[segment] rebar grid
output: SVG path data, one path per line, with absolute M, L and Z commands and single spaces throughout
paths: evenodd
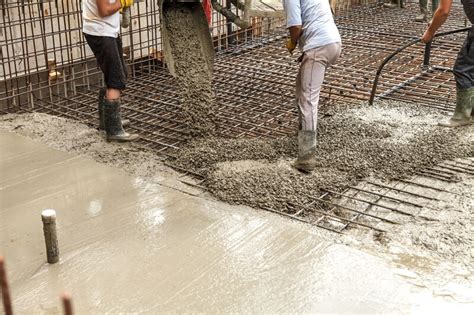
M 245 137 L 276 137 L 295 133 L 297 114 L 294 104 L 294 80 L 298 67 L 297 56 L 290 56 L 283 47 L 285 28 L 277 28 L 271 37 L 262 37 L 220 52 L 216 59 L 214 85 L 219 106 L 218 117 L 221 135 L 234 138 Z M 141 134 L 143 144 L 163 154 L 168 154 L 174 149 L 178 149 L 186 136 L 185 126 L 179 121 L 177 113 L 180 109 L 179 91 L 175 89 L 175 81 L 160 64 L 147 63 L 134 65 L 134 77 L 130 82 L 124 97 L 124 115 L 131 119 L 133 127 Z M 329 69 L 321 93 L 321 105 L 326 105 L 337 102 L 356 103 L 368 99 L 374 73 L 382 59 L 413 36 L 404 34 L 381 37 L 379 33 L 367 31 L 362 23 L 362 31 L 341 29 L 344 45 L 343 55 L 338 63 Z M 411 102 L 442 109 L 450 108 L 455 103 L 452 94 L 455 85 L 449 70 L 422 69 L 423 45 L 417 45 L 409 48 L 388 65 L 379 84 L 379 97 Z M 82 120 L 93 125 L 96 120 L 96 95 L 98 87 L 88 84 L 77 86 L 75 93 L 52 92 L 48 99 L 36 99 L 37 110 Z M 439 40 L 433 47 L 432 63 L 438 67 L 450 67 L 456 55 L 463 36 L 452 36 Z M 379 7 L 369 9 L 362 7 L 351 12 L 353 26 L 359 26 L 358 18 L 364 22 L 365 15 L 392 12 L 392 18 L 400 20 L 400 13 L 411 11 L 387 11 Z M 419 27 L 419 35 L 425 26 L 417 22 L 412 28 Z M 459 13 L 460 7 L 454 7 L 454 16 Z M 348 23 L 348 17 L 342 17 L 338 20 Z
M 93 56 L 82 35 L 82 23 L 81 0 L 57 1 L 32 0 L 27 2 L 19 0 L 0 0 L 0 112 L 7 112 L 31 110 L 35 108 L 36 100 L 48 100 L 52 102 L 56 95 L 67 97 L 71 94 L 75 94 L 80 86 L 96 86 L 101 84 L 101 74 L 96 65 Z M 131 77 L 135 77 L 135 68 L 157 65 L 163 66 L 164 61 L 162 51 L 159 6 L 159 1 L 139 1 L 132 8 L 132 19 L 130 28 L 120 30 L 124 48 L 125 58 L 130 67 Z M 213 12 L 210 28 L 216 50 L 226 49 L 259 38 L 270 36 L 272 28 L 282 23 L 281 20 L 256 17 L 251 19 L 251 27 L 245 30 L 238 30 L 232 23 L 216 12 Z M 238 14 L 243 14 L 238 9 L 232 8 Z M 227 0 L 218 0 L 225 4 Z
M 434 209 L 430 202 L 449 201 L 451 194 L 458 194 L 445 188 L 453 181 L 453 177 L 474 175 L 474 158 L 455 160 L 441 163 L 434 167 L 441 172 L 446 172 L 450 174 L 451 178 L 440 177 L 436 174 L 426 173 L 426 168 L 418 175 L 406 180 L 398 180 L 388 183 L 367 180 L 362 182 L 357 186 L 349 186 L 341 193 L 328 190 L 320 196 L 310 197 L 313 201 L 305 205 L 288 205 L 288 213 L 283 212 L 268 208 L 264 209 L 296 220 L 314 225 L 336 233 L 342 233 L 350 227 L 358 227 L 367 228 L 379 232 L 386 232 L 386 224 L 394 225 L 400 224 L 398 216 L 407 216 L 417 218 L 430 219 L 422 215 L 422 209 Z M 442 200 L 439 195 L 443 196 Z
M 253 30 L 215 37 L 217 47 L 223 48 L 218 53 L 215 65 L 214 88 L 219 106 L 217 116 L 221 136 L 234 138 L 277 137 L 293 134 L 297 127 L 297 111 L 294 102 L 294 82 L 298 66 L 297 56 L 290 56 L 284 48 L 286 29 L 277 27 L 279 22 L 262 19 Z M 375 72 L 381 61 L 390 53 L 422 34 L 426 24 L 413 22 L 419 5 L 411 2 L 406 9 L 387 10 L 381 7 L 354 7 L 352 11 L 336 19 L 343 38 L 344 50 L 339 62 L 328 70 L 321 94 L 322 107 L 335 103 L 355 103 L 368 100 Z M 123 97 L 124 103 L 123 114 L 132 121 L 132 129 L 141 134 L 141 144 L 164 156 L 174 155 L 186 139 L 185 125 L 177 118 L 181 105 L 175 81 L 162 65 L 160 51 L 152 50 L 143 55 L 143 51 L 155 45 L 139 42 L 137 50 L 142 52 L 141 58 L 134 58 L 135 52 L 128 52 L 133 76 Z M 380 81 L 377 96 L 383 99 L 401 100 L 441 109 L 449 109 L 453 106 L 455 84 L 450 71 L 465 34 L 437 39 L 432 48 L 431 67 L 422 68 L 424 47 L 420 44 L 412 46 L 395 57 L 385 69 Z M 278 213 L 340 233 L 354 224 L 383 232 L 376 226 L 377 222 L 396 224 L 395 220 L 380 215 L 374 210 L 381 209 L 401 215 L 416 216 L 420 206 L 405 200 L 395 201 L 405 205 L 403 209 L 384 204 L 385 199 L 395 200 L 380 193 L 358 187 L 349 187 L 341 194 L 329 190 L 307 205 L 287 205 L 288 213 Z M 94 126 L 97 122 L 97 92 L 100 85 L 97 69 L 89 61 L 70 67 L 75 75 L 62 77 L 55 83 L 49 81 L 45 90 L 34 86 L 34 80 L 23 88 L 34 110 L 75 119 Z M 447 162 L 432 168 L 419 170 L 416 178 L 404 182 L 404 189 L 382 183 L 366 183 L 371 187 L 383 188 L 428 200 L 433 197 L 428 192 L 416 193 L 406 188 L 415 185 L 430 191 L 445 191 L 441 188 L 417 182 L 417 178 L 427 178 L 443 183 L 457 181 L 457 173 L 472 175 L 472 160 L 453 163 Z M 443 30 L 460 28 L 465 25 L 461 7 L 457 4 L 453 7 L 449 22 Z M 362 208 L 344 204 L 341 200 L 349 200 L 367 205 Z M 308 220 L 307 215 L 310 211 L 321 215 L 316 220 Z M 18 88 L 12 92 L 6 89 L 8 97 L 20 93 Z M 10 106 L 8 110 L 26 109 L 20 106 Z M 200 178 L 188 170 L 181 170 L 186 174 Z M 197 182 L 197 187 L 204 187 L 204 182 Z M 138 24 L 136 35 L 141 32 Z M 135 17 L 136 25 L 141 18 Z M 225 37 L 225 46 L 220 40 Z

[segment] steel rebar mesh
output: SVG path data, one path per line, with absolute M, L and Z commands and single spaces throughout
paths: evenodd
M 77 90 L 83 87 L 89 88 L 101 84 L 102 77 L 97 67 L 92 53 L 86 44 L 82 34 L 82 23 L 81 0 L 63 1 L 52 1 L 34 0 L 25 2 L 20 0 L 0 0 L 0 59 L 0 111 L 5 112 L 34 109 L 37 100 L 45 100 L 55 103 L 57 95 L 67 97 L 77 94 Z M 122 38 L 126 60 L 130 67 L 132 78 L 136 70 L 163 64 L 159 9 L 158 1 L 143 1 L 135 4 L 132 9 L 132 22 L 130 27 L 122 30 Z M 271 20 L 260 18 L 253 18 L 249 30 L 239 30 L 217 12 L 213 12 L 210 27 L 216 49 L 220 50 L 244 43 L 255 38 L 268 36 L 274 24 Z
M 77 119 L 92 125 L 96 124 L 96 106 L 97 90 L 103 84 L 94 60 L 82 37 L 80 2 L 63 3 L 35 1 L 25 3 L 18 1 L 0 7 L 3 16 L 0 21 L 2 56 L 0 71 L 0 107 L 3 111 L 34 110 Z M 222 135 L 232 137 L 275 137 L 291 133 L 295 130 L 297 114 L 294 104 L 294 80 L 298 66 L 295 56 L 290 56 L 283 47 L 286 32 L 280 19 L 255 18 L 251 29 L 238 31 L 214 11 L 211 30 L 218 55 L 216 59 L 214 85 L 220 107 L 218 115 Z M 185 136 L 184 125 L 179 121 L 177 113 L 180 109 L 180 99 L 173 79 L 163 65 L 158 7 L 155 2 L 141 2 L 134 7 L 131 27 L 123 32 L 124 49 L 132 74 L 124 99 L 124 114 L 132 120 L 133 128 L 141 134 L 143 144 L 163 153 L 179 148 Z M 413 22 L 418 8 L 417 3 L 409 3 L 406 9 L 389 10 L 379 6 L 355 6 L 339 14 L 336 19 L 343 39 L 343 54 L 338 63 L 328 70 L 321 96 L 322 106 L 336 102 L 358 102 L 368 100 L 376 69 L 386 56 L 407 42 L 421 36 L 426 24 Z M 434 107 L 445 109 L 453 105 L 454 82 L 449 71 L 463 39 L 463 34 L 437 40 L 433 45 L 431 62 L 439 68 L 422 69 L 423 45 L 415 45 L 397 55 L 385 68 L 377 92 L 378 97 L 415 102 Z M 455 4 L 445 30 L 464 27 L 464 20 L 461 5 Z
M 0 67 L 0 112 L 37 111 L 75 119 L 95 126 L 97 122 L 97 92 L 103 81 L 91 53 L 85 44 L 81 32 L 80 0 L 61 3 L 41 1 L 10 1 L 9 5 L 0 0 L 0 42 L 2 63 Z M 215 65 L 214 89 L 220 106 L 217 115 L 222 135 L 230 137 L 276 137 L 293 133 L 296 129 L 297 112 L 294 103 L 294 81 L 298 66 L 295 56 L 290 56 L 283 47 L 286 33 L 282 20 L 255 17 L 249 30 L 238 30 L 214 11 L 211 29 L 215 47 L 218 52 Z M 141 134 L 141 144 L 163 155 L 171 154 L 181 146 L 185 138 L 185 127 L 177 115 L 181 105 L 175 82 L 163 65 L 158 5 L 154 2 L 144 2 L 134 8 L 131 28 L 122 33 L 127 61 L 132 75 L 124 97 L 124 115 L 131 120 L 133 129 Z M 340 6 L 336 20 L 343 39 L 344 52 L 339 62 L 328 70 L 321 94 L 323 107 L 338 102 L 354 103 L 368 100 L 377 67 L 386 56 L 413 39 L 420 37 L 427 24 L 413 22 L 418 10 L 418 3 L 409 3 L 405 9 L 388 10 L 380 6 L 355 5 L 353 0 L 351 8 Z M 431 68 L 422 68 L 424 45 L 414 45 L 397 55 L 385 68 L 377 92 L 377 97 L 413 102 L 441 109 L 451 108 L 454 103 L 454 81 L 450 70 L 465 35 L 458 34 L 436 40 L 432 46 Z M 352 225 L 361 223 L 366 215 L 358 212 L 370 213 L 383 196 L 365 190 L 371 197 L 362 196 L 360 187 L 348 189 L 341 195 L 329 192 L 317 198 L 315 202 L 294 211 L 293 217 L 302 220 L 305 209 L 318 209 L 324 203 L 333 203 L 329 213 L 313 224 L 339 232 Z M 421 170 L 419 175 L 449 182 L 452 171 L 472 172 L 472 163 L 456 164 L 429 170 Z M 338 219 L 336 210 L 341 208 L 338 198 L 354 200 L 364 204 L 344 220 Z M 457 29 L 466 26 L 461 6 L 457 3 L 453 7 L 450 18 L 442 30 Z M 409 182 L 428 189 L 435 189 L 424 184 Z M 412 210 L 416 213 L 417 207 L 411 203 Z

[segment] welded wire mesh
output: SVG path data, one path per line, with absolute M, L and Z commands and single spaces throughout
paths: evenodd
M 0 37 L 1 55 L 0 76 L 0 111 L 38 110 L 90 122 L 95 120 L 95 100 L 102 78 L 91 52 L 85 43 L 81 32 L 82 24 L 80 0 L 60 1 L 43 1 L 33 0 L 28 2 L 20 1 L 0 1 Z M 214 10 L 210 27 L 217 54 L 214 85 L 221 109 L 217 116 L 222 118 L 227 129 L 222 132 L 230 136 L 277 136 L 289 132 L 295 124 L 296 114 L 293 104 L 294 79 L 298 66 L 294 57 L 290 57 L 283 47 L 286 34 L 283 19 L 267 18 L 253 18 L 250 29 L 240 30 Z M 323 105 L 333 102 L 360 102 L 368 99 L 377 67 L 387 55 L 422 34 L 427 24 L 413 22 L 419 5 L 410 2 L 405 9 L 387 9 L 373 2 L 359 7 L 353 0 L 350 10 L 339 9 L 336 19 L 343 41 L 343 54 L 337 64 L 328 70 L 321 93 Z M 154 130 L 144 129 L 150 142 L 169 144 L 162 137 L 166 136 L 173 147 L 179 142 L 180 124 L 174 115 L 180 109 L 179 98 L 173 80 L 163 65 L 158 1 L 138 2 L 133 9 L 131 28 L 121 30 L 126 60 L 130 67 L 131 79 L 124 99 L 129 102 L 124 109 L 140 123 L 149 120 L 159 124 L 148 126 Z M 378 97 L 408 101 L 448 110 L 454 103 L 454 81 L 450 70 L 465 34 L 458 34 L 438 40 L 433 44 L 431 62 L 437 68 L 423 69 L 422 64 L 424 45 L 417 44 L 397 55 L 384 69 L 377 91 Z M 456 3 L 443 30 L 462 28 L 466 22 L 461 6 Z M 160 124 L 157 117 L 162 117 L 167 123 Z
M 0 0 L 0 112 L 35 109 L 35 100 L 47 100 L 55 103 L 55 95 L 68 96 L 77 94 L 77 88 L 99 84 L 102 77 L 96 65 L 91 51 L 85 42 L 82 32 L 82 21 L 81 0 L 55 1 L 33 0 L 29 1 L 13 0 Z M 144 67 L 149 68 L 156 65 L 163 66 L 163 61 L 159 8 L 159 1 L 140 1 L 133 6 L 131 27 L 122 30 L 122 36 L 125 58 L 130 67 L 131 76 L 135 77 L 135 71 Z M 210 28 L 216 50 L 221 50 L 269 35 L 278 21 L 262 18 L 252 18 L 251 27 L 245 30 L 239 30 L 221 15 L 213 10 Z M 242 14 L 237 9 L 232 8 L 238 14 Z M 220 0 L 225 4 L 227 0 Z

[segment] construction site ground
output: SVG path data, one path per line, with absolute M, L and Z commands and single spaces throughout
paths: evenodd
M 185 311 L 220 313 L 229 312 L 468 313 L 474 308 L 474 125 L 456 129 L 439 128 L 436 122 L 450 118 L 455 101 L 455 83 L 450 69 L 466 33 L 448 35 L 434 41 L 429 66 L 423 66 L 424 44 L 413 44 L 395 56 L 382 72 L 374 105 L 367 105 L 377 67 L 391 52 L 421 36 L 426 24 L 413 22 L 419 4 L 409 2 L 406 9 L 389 10 L 379 6 L 360 6 L 335 18 L 343 39 L 343 54 L 337 64 L 328 70 L 322 91 L 318 130 L 318 165 L 313 175 L 303 175 L 290 166 L 296 155 L 297 109 L 294 102 L 294 81 L 299 63 L 284 48 L 286 29 L 278 28 L 266 35 L 217 53 L 212 87 L 215 95 L 216 134 L 209 138 L 190 141 L 190 130 L 182 116 L 184 100 L 175 80 L 157 60 L 133 64 L 122 113 L 132 121 L 129 130 L 140 134 L 141 140 L 131 144 L 108 143 L 97 129 L 97 84 L 82 83 L 50 87 L 47 98 L 31 93 L 31 107 L 17 106 L 14 96 L 0 117 L 0 254 L 5 255 L 12 288 L 14 307 L 19 313 L 59 313 L 58 294 L 63 290 L 71 292 L 77 313 Z M 61 261 L 55 265 L 46 264 L 40 214 L 46 207 L 57 210 Z M 466 26 L 460 4 L 456 3 L 444 31 Z M 214 102 L 212 92 L 205 94 Z
M 473 304 L 472 271 L 456 267 L 448 274 L 438 275 L 437 264 L 453 265 L 448 261 L 441 262 L 433 257 L 420 257 L 401 248 L 389 247 L 385 251 L 363 248 L 332 233 L 270 213 L 240 206 L 232 206 L 209 198 L 181 185 L 175 172 L 158 163 L 154 178 L 127 174 L 128 167 L 122 169 L 112 155 L 107 158 L 113 167 L 92 161 L 91 156 L 79 156 L 74 152 L 63 152 L 3 129 L 0 133 L 1 162 L 1 249 L 6 256 L 15 310 L 20 314 L 60 312 L 59 293 L 64 290 L 71 292 L 77 313 L 99 313 L 189 311 L 213 313 L 248 312 L 439 313 L 469 313 Z M 46 263 L 40 213 L 44 208 L 54 208 L 58 214 L 58 227 L 61 261 L 53 266 Z M 119 146 L 100 141 L 105 150 L 118 151 Z M 126 148 L 130 155 L 139 159 L 143 152 Z

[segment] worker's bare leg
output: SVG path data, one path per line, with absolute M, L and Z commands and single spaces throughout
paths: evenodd
M 107 88 L 106 93 L 106 100 L 119 100 L 121 95 L 121 91 L 118 89 L 111 88 Z
M 294 165 L 295 168 L 305 172 L 310 172 L 315 168 L 316 164 L 315 153 L 316 155 L 317 122 L 319 99 L 321 88 L 324 78 L 325 72 L 327 67 L 335 62 L 341 53 L 341 43 L 334 43 L 306 51 L 303 58 L 297 78 L 296 87 L 296 96 L 298 104 L 299 118 L 298 145 L 298 157 Z

